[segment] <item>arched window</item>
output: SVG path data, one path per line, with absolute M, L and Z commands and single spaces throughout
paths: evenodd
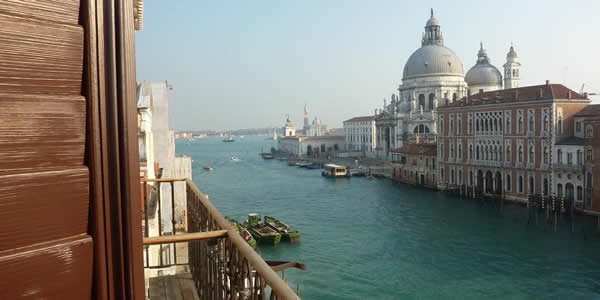
M 558 119 L 557 128 L 556 130 L 558 134 L 562 134 L 563 132 L 563 118 L 561 114 L 559 114 Z
M 546 178 L 544 178 L 543 193 L 546 197 L 548 194 L 548 179 Z
M 511 147 L 512 146 L 508 145 L 506 147 L 506 152 L 505 161 L 509 161 L 508 162 L 512 161 Z
M 583 165 L 583 161 L 582 152 L 580 150 L 577 150 L 576 153 L 577 164 L 581 165 L 582 163 Z
M 577 189 L 577 195 L 576 197 L 577 201 L 582 201 L 583 199 L 583 188 L 580 186 L 578 186 Z
M 419 97 L 419 107 L 416 109 L 421 109 L 421 108 L 425 109 L 425 96 L 424 94 L 420 94 Z
M 473 159 L 473 146 L 471 143 L 469 146 L 469 150 L 468 157 L 469 159 Z
M 476 160 L 479 160 L 480 158 L 480 147 L 478 144 L 476 147 Z
M 487 144 L 484 148 L 485 155 L 484 159 L 487 160 L 489 160 L 489 152 Z
M 546 146 L 544 146 L 544 150 L 543 157 L 544 164 L 548 164 L 549 155 L 548 151 L 548 147 Z
M 463 178 L 462 175 L 462 171 L 460 168 L 458 171 L 458 184 L 461 185 L 462 185 Z
M 519 175 L 518 188 L 519 193 L 523 193 L 523 178 L 524 177 L 520 176 Z
M 497 146 L 494 146 L 494 156 L 493 160 L 496 161 L 498 160 L 498 153 Z
M 506 177 L 506 181 L 505 185 L 506 187 L 506 191 L 511 191 L 511 178 L 510 174 L 507 174 Z
M 455 93 L 453 93 L 452 100 L 452 102 L 455 102 L 457 99 L 457 94 Z
M 469 181 L 468 183 L 471 187 L 473 184 L 473 172 L 471 171 L 469 171 Z
M 511 131 L 511 121 L 510 117 L 507 117 L 506 120 L 506 126 L 505 131 L 506 129 L 507 133 L 510 133 Z
M 451 169 L 451 184 L 454 184 L 455 183 L 454 170 L 455 169 Z
M 533 194 L 535 193 L 534 186 L 534 178 L 532 177 L 530 177 L 529 184 L 529 188 L 528 192 L 529 194 Z
M 534 119 L 533 115 L 531 115 L 529 116 L 529 120 L 528 131 L 529 131 L 533 132 L 534 130 Z
M 593 137 L 593 129 L 591 125 L 588 125 L 586 128 L 586 132 L 585 136 L 589 138 Z
M 455 148 L 454 147 L 454 143 L 451 143 L 450 146 L 450 158 L 453 159 L 455 157 L 454 152 Z
M 523 129 L 523 120 L 522 116 L 518 116 L 518 122 L 517 127 L 518 125 L 517 132 L 520 133 L 521 133 Z
M 462 143 L 459 143 L 458 146 L 458 157 L 456 158 L 461 159 L 463 158 L 462 151 Z
M 522 163 L 523 159 L 523 149 L 522 145 L 519 145 L 518 152 L 518 162 Z
M 532 145 L 530 145 L 529 152 L 529 161 L 532 165 L 534 162 L 534 146 Z
M 586 187 L 588 188 L 592 188 L 592 173 L 590 172 L 588 172 L 586 178 Z
M 429 103 L 428 110 L 433 110 L 434 108 L 434 104 L 435 94 L 431 93 L 429 96 Z

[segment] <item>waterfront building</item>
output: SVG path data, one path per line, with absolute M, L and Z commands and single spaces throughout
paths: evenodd
M 168 107 L 169 109 L 168 82 L 140 82 L 137 87 L 138 127 L 138 144 L 140 156 L 140 178 L 147 180 L 166 178 L 192 178 L 192 165 L 190 156 L 175 156 L 175 133 L 169 128 Z M 144 192 L 149 200 L 148 211 L 142 202 L 143 212 L 149 216 L 148 231 L 150 235 L 157 235 L 166 233 L 171 234 L 185 227 L 187 211 L 186 194 L 186 182 L 162 183 L 150 181 L 145 192 L 142 183 L 141 188 L 142 201 Z M 161 256 L 167 261 L 175 259 L 167 253 L 173 252 L 172 247 L 151 247 L 149 252 L 149 264 L 158 265 Z M 171 211 L 175 213 L 174 219 L 178 228 L 173 228 Z M 161 270 L 165 272 L 175 272 L 174 267 L 170 270 Z M 159 204 L 154 200 L 159 198 L 163 200 Z M 158 205 L 160 205 L 161 214 L 157 214 Z M 152 271 L 150 276 L 156 276 L 156 272 Z M 163 226 L 159 226 L 159 215 Z M 170 208 L 173 203 L 176 209 Z
M 333 156 L 343 149 L 344 141 L 344 136 L 299 136 L 283 137 L 278 140 L 278 144 L 279 150 L 283 151 L 296 156 L 321 157 Z
M 349 152 L 355 152 L 360 151 L 364 153 L 374 151 L 376 147 L 376 122 L 374 116 L 364 116 L 352 118 L 343 122 L 343 128 L 345 140 L 345 150 Z
M 577 161 L 578 140 L 575 134 L 574 116 L 591 102 L 585 95 L 581 95 L 559 84 L 551 84 L 547 81 L 544 85 L 532 86 L 479 93 L 453 102 L 448 99 L 438 109 L 438 185 L 440 189 L 456 189 L 464 186 L 474 187 L 484 194 L 504 195 L 508 199 L 525 201 L 529 194 L 564 196 L 570 199 L 577 198 L 576 191 L 583 181 L 577 181 L 578 175 L 583 175 Z M 561 165 L 565 159 L 565 166 Z
M 588 211 L 600 213 L 600 138 L 597 137 L 600 135 L 600 105 L 597 104 L 588 106 L 574 116 L 575 135 L 579 138 L 583 138 L 583 142 L 584 178 L 584 201 L 581 208 Z
M 481 43 L 476 63 L 465 76 L 462 63 L 458 56 L 449 48 L 445 46 L 439 21 L 435 18 L 432 9 L 430 18 L 426 23 L 420 47 L 408 58 L 403 71 L 402 83 L 398 89 L 398 93 L 391 96 L 391 104 L 385 98 L 383 108 L 375 110 L 377 133 L 377 153 L 379 158 L 391 159 L 391 149 L 398 148 L 407 143 L 409 139 L 414 139 L 414 135 L 419 134 L 422 139 L 435 138 L 437 127 L 437 108 L 441 99 L 450 99 L 451 103 L 465 96 L 487 91 L 502 89 L 502 75 L 492 63 Z M 510 72 L 508 87 L 518 87 L 520 63 L 514 49 L 511 45 L 507 58 L 507 62 L 504 66 L 506 72 Z
M 283 128 L 284 137 L 292 137 L 296 136 L 296 129 L 291 121 L 291 120 L 288 114 L 287 118 L 286 123 Z M 275 136 L 274 134 L 274 138 L 275 140 Z
M 434 189 L 437 188 L 436 170 L 437 148 L 436 143 L 421 144 L 417 135 L 417 141 L 413 143 L 409 143 L 391 151 L 392 155 L 392 163 L 393 167 L 392 180 L 403 183 L 418 185 Z

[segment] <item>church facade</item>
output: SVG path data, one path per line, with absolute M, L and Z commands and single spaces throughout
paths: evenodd
M 482 92 L 502 89 L 503 80 L 502 75 L 491 62 L 482 44 L 475 64 L 465 75 L 462 62 L 452 50 L 444 45 L 444 41 L 439 21 L 435 18 L 432 9 L 430 18 L 426 23 L 420 47 L 411 55 L 404 66 L 402 81 L 397 93 L 392 94 L 390 104 L 384 99 L 383 108 L 375 110 L 377 141 L 377 153 L 378 157 L 391 160 L 391 150 L 401 147 L 419 135 L 421 143 L 435 144 L 437 133 L 437 112 L 438 102 L 447 99 L 452 103 L 463 97 Z M 517 54 L 512 46 L 507 56 L 507 62 L 504 66 L 506 75 L 505 86 L 510 87 L 519 87 L 519 71 L 520 65 Z

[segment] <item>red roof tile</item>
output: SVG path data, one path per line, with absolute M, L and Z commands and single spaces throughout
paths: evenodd
M 587 106 L 582 110 L 578 112 L 575 116 L 578 117 L 600 117 L 600 104 L 592 104 L 594 105 L 589 105 Z
M 587 100 L 587 98 L 561 84 L 545 84 L 543 85 L 531 86 L 493 91 L 478 93 L 469 97 L 464 97 L 457 101 L 440 107 L 450 107 L 485 104 L 508 102 L 557 99 Z

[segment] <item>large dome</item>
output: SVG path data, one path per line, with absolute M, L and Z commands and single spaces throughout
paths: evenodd
M 403 80 L 415 77 L 419 77 L 427 75 L 451 75 L 464 76 L 464 72 L 462 63 L 455 53 L 450 49 L 442 45 L 424 45 L 412 54 L 405 65 L 403 73 Z
M 482 44 L 478 53 L 478 58 L 476 64 L 466 73 L 465 80 L 469 86 L 478 86 L 483 85 L 487 86 L 492 85 L 502 86 L 502 76 L 500 72 L 491 62 Z

